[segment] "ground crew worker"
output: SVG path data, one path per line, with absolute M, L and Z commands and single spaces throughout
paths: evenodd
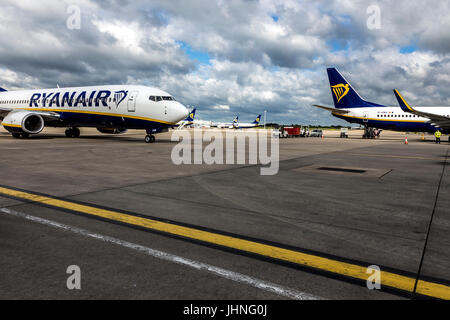
M 439 130 L 435 132 L 436 142 L 438 144 L 440 144 L 440 140 L 441 136 L 442 135 L 440 131 Z

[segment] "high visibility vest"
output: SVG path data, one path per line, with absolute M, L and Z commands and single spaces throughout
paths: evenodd
M 438 138 L 442 137 L 441 136 L 441 132 L 440 131 L 436 131 L 435 133 L 435 137 Z

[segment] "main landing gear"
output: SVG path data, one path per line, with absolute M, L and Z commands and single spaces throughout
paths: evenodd
M 28 133 L 22 132 L 24 133 L 12 133 L 12 136 L 15 138 L 25 138 L 23 139 L 29 138 L 30 134 Z
M 151 134 L 147 134 L 145 138 L 145 142 L 148 143 L 154 143 L 156 139 L 155 140 L 155 136 Z
M 367 125 L 364 130 L 364 133 L 362 137 L 364 139 L 371 139 L 380 138 L 380 135 L 382 130 L 380 129 L 375 129 L 371 127 L 367 127 Z
M 77 138 L 80 136 L 80 130 L 78 128 L 74 127 L 75 128 L 70 128 L 66 129 L 65 133 L 66 137 L 70 137 Z

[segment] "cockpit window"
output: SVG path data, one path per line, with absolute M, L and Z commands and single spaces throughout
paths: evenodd
M 175 101 L 175 99 L 173 97 L 169 96 L 151 96 L 150 95 L 149 100 L 157 102 L 165 100 L 163 101 Z

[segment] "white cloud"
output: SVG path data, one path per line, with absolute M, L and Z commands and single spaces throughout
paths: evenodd
M 230 110 L 230 106 L 228 105 L 216 105 L 212 107 L 212 109 L 217 110 L 223 110 L 228 111 Z
M 312 103 L 332 104 L 325 68 L 336 65 L 366 99 L 385 104 L 396 104 L 392 91 L 394 86 L 403 91 L 414 104 L 450 104 L 450 95 L 448 91 L 450 67 L 450 13 L 445 1 L 376 1 L 381 10 L 381 30 L 369 30 L 366 25 L 367 17 L 366 8 L 374 1 L 326 0 L 313 1 L 279 0 L 243 1 L 177 0 L 171 1 L 155 0 L 144 3 L 140 2 L 72 0 L 62 1 L 15 1 L 3 0 L 0 18 L 0 37 L 5 40 L 0 48 L 0 86 L 12 88 L 46 87 L 56 85 L 78 85 L 132 83 L 158 86 L 170 92 L 185 104 L 196 105 L 203 119 L 228 121 L 232 110 L 244 119 L 268 109 L 270 120 L 291 123 L 317 121 L 325 123 L 338 123 L 328 113 L 311 107 Z M 81 30 L 66 29 L 67 5 L 81 6 Z M 183 50 L 180 42 L 186 43 L 195 51 L 209 53 L 209 64 L 199 64 Z M 407 45 L 413 53 L 400 53 L 400 48 Z

